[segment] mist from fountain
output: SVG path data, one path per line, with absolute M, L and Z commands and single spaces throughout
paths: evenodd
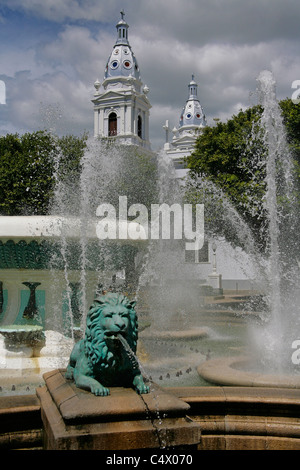
M 93 298 L 88 293 L 91 289 L 88 273 L 94 271 L 94 296 L 99 292 L 117 288 L 113 284 L 112 278 L 118 270 L 127 271 L 126 260 L 130 266 L 131 251 L 135 253 L 137 249 L 130 241 L 126 248 L 126 241 L 119 240 L 117 235 L 115 240 L 101 239 L 96 235 L 97 215 L 97 209 L 100 204 L 110 205 L 115 209 L 117 217 L 126 218 L 127 214 L 119 214 L 119 196 L 126 196 L 129 204 L 148 201 L 154 196 L 156 185 L 156 179 L 152 180 L 148 176 L 148 172 L 152 178 L 155 171 L 154 157 L 150 155 L 143 157 L 132 147 L 93 138 L 89 138 L 80 165 L 80 174 L 79 178 L 71 173 L 67 175 L 60 171 L 62 155 L 58 155 L 58 159 L 56 163 L 56 185 L 51 209 L 51 213 L 62 217 L 66 220 L 75 220 L 78 228 L 77 239 L 70 237 L 70 228 L 67 221 L 60 238 L 58 255 L 63 261 L 64 278 L 66 294 L 66 302 L 68 306 L 68 323 L 70 332 L 74 331 L 74 326 L 84 332 L 86 317 L 86 313 Z M 74 287 L 72 291 L 72 272 L 75 268 L 80 273 L 77 283 L 77 292 L 80 321 L 75 325 L 71 305 L 74 298 Z M 52 258 L 52 268 L 54 275 L 54 290 L 56 281 L 55 276 L 55 267 L 57 263 L 57 253 Z M 60 313 L 56 312 L 56 317 L 59 323 Z M 95 235 L 91 241 L 91 232 Z M 143 246 L 138 248 L 143 252 Z
M 293 369 L 291 348 L 299 330 L 299 279 L 298 249 L 299 245 L 299 223 L 297 193 L 297 188 L 295 182 L 295 169 L 292 154 L 288 145 L 280 107 L 276 98 L 276 84 L 273 74 L 268 71 L 262 71 L 258 78 L 258 91 L 263 111 L 260 122 L 266 155 L 264 160 L 265 170 L 266 193 L 263 202 L 267 220 L 266 230 L 267 244 L 266 250 L 268 259 L 267 270 L 268 289 L 267 294 L 270 311 L 270 317 L 267 325 L 252 332 L 255 346 L 264 359 L 265 366 L 281 372 Z
M 246 303 L 247 312 L 254 312 L 256 320 L 251 321 L 251 314 L 247 323 L 247 337 L 243 345 L 251 355 L 258 360 L 255 367 L 270 372 L 280 373 L 285 372 L 298 373 L 291 360 L 293 342 L 298 339 L 297 334 L 299 327 L 299 263 L 298 256 L 299 226 L 293 157 L 289 149 L 280 108 L 276 98 L 274 77 L 272 73 L 264 70 L 258 78 L 258 91 L 262 112 L 261 118 L 249 138 L 249 147 L 256 138 L 262 145 L 252 146 L 256 151 L 248 169 L 254 176 L 253 185 L 257 184 L 256 177 L 266 190 L 262 200 L 251 199 L 252 211 L 265 218 L 265 222 L 261 225 L 260 242 L 253 235 L 251 228 L 220 189 L 210 181 L 198 179 L 189 184 L 199 192 L 197 202 L 204 204 L 206 217 L 205 234 L 208 241 L 216 240 L 221 244 L 231 243 L 237 256 L 231 260 L 249 276 L 248 265 L 239 265 L 239 252 L 236 248 L 240 246 L 248 258 L 253 282 L 260 286 L 261 295 Z M 159 287 L 149 289 L 151 293 L 151 322 L 157 330 L 183 330 L 188 327 L 195 328 L 200 325 L 203 317 L 203 307 L 199 298 L 199 281 L 196 289 L 190 281 L 189 265 L 185 265 L 182 257 L 184 252 L 183 246 L 176 240 L 166 242 L 159 240 L 150 242 L 148 257 L 141 282 L 147 284 L 147 275 L 149 284 L 155 285 L 155 278 Z M 159 154 L 160 201 L 183 204 L 183 194 L 176 178 L 172 162 L 165 152 Z M 193 315 L 193 300 L 197 305 L 197 316 Z
M 298 372 L 292 363 L 292 342 L 296 340 L 299 329 L 299 265 L 298 261 L 299 225 L 297 191 L 293 158 L 288 145 L 280 107 L 276 98 L 274 75 L 268 71 L 262 71 L 258 78 L 258 95 L 262 110 L 261 118 L 253 127 L 253 134 L 248 137 L 249 148 L 256 148 L 256 153 L 252 154 L 252 161 L 247 160 L 247 169 L 252 176 L 253 186 L 260 184 L 264 186 L 265 194 L 261 200 L 252 198 L 250 202 L 254 213 L 265 219 L 261 227 L 260 237 L 252 237 L 252 230 L 243 217 L 239 214 L 225 195 L 210 181 L 196 181 L 196 189 L 201 192 L 202 200 L 208 212 L 208 218 L 212 223 L 205 228 L 208 233 L 223 237 L 235 246 L 240 246 L 248 255 L 254 269 L 254 280 L 260 287 L 263 299 L 257 322 L 248 322 L 247 328 L 249 341 L 246 345 L 251 356 L 255 358 L 257 370 L 263 370 L 268 373 Z M 260 141 L 260 145 L 253 146 L 254 139 Z M 251 304 L 247 303 L 247 309 L 251 312 Z
M 182 229 L 182 238 L 177 239 L 174 233 L 175 215 L 170 211 L 170 238 L 164 239 L 161 232 L 159 239 L 149 239 L 148 251 L 144 258 L 144 262 L 139 281 L 137 297 L 138 304 L 140 291 L 147 290 L 147 298 L 150 308 L 150 319 L 153 330 L 180 330 L 195 326 L 193 320 L 193 313 L 199 306 L 199 295 L 200 279 L 191 276 L 191 266 L 185 262 L 185 237 Z M 178 183 L 173 162 L 163 149 L 158 154 L 157 164 L 158 168 L 158 198 L 157 203 L 161 205 L 166 204 L 171 209 L 176 206 L 180 208 L 183 215 L 184 193 L 184 187 Z M 157 220 L 151 220 L 151 226 L 157 223 Z M 158 222 L 163 223 L 162 215 Z

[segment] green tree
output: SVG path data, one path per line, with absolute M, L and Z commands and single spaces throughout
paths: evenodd
M 60 177 L 63 178 L 67 176 L 72 179 L 73 178 L 77 179 L 81 171 L 81 162 L 84 151 L 86 147 L 86 143 L 88 138 L 88 134 L 84 133 L 82 137 L 78 137 L 73 135 L 69 135 L 58 138 L 57 142 L 61 156 L 59 160 L 59 165 L 58 172 Z
M 52 178 L 54 157 L 57 151 L 55 144 L 51 136 L 43 131 L 39 131 L 31 134 L 27 133 L 21 136 L 17 135 L 9 135 L 0 138 L 0 210 L 2 215 L 12 215 L 39 214 L 46 213 L 53 182 Z
M 287 136 L 287 140 L 289 144 L 290 148 L 295 160 L 299 177 L 300 179 L 300 108 L 299 104 L 292 103 L 292 100 L 287 98 L 287 99 L 280 101 L 279 105 L 280 105 L 282 111 L 283 121 L 285 125 Z
M 151 204 L 157 201 L 157 162 L 154 154 L 144 152 L 138 148 L 133 146 L 128 146 L 128 148 L 123 148 L 124 156 L 121 163 L 119 179 L 116 182 L 116 189 L 117 195 L 126 195 L 128 198 L 128 206 L 135 203 L 144 204 L 149 210 Z
M 186 197 L 188 201 L 195 203 L 200 202 L 205 204 L 206 226 L 206 231 L 224 236 L 234 242 L 237 241 L 235 232 L 229 222 L 229 211 L 230 219 L 239 216 L 239 225 L 245 220 L 256 235 L 257 241 L 262 242 L 258 237 L 261 220 L 260 215 L 263 207 L 257 201 L 261 202 L 265 187 L 264 180 L 264 169 L 258 163 L 258 149 L 261 149 L 261 142 L 258 130 L 258 124 L 262 110 L 260 106 L 255 106 L 239 113 L 225 123 L 219 123 L 214 127 L 206 127 L 201 135 L 197 140 L 195 150 L 191 156 L 187 158 L 188 167 L 191 171 L 191 180 L 187 187 Z
M 57 138 L 46 131 L 39 131 L 31 133 L 26 133 L 22 135 L 10 134 L 0 137 L 0 215 L 42 215 L 48 213 L 55 182 L 55 172 L 58 171 L 60 175 L 72 175 L 73 179 L 78 177 L 80 169 L 80 161 L 87 137 L 85 135 L 81 138 L 72 136 Z M 58 160 L 60 163 L 58 168 L 55 167 Z M 58 158 L 60 152 L 62 157 Z

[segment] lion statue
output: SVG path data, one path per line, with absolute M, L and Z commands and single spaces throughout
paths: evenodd
M 126 296 L 115 293 L 109 293 L 96 298 L 87 315 L 85 337 L 76 343 L 71 353 L 65 377 L 75 381 L 76 387 L 88 390 L 99 397 L 109 395 L 109 386 L 134 387 L 139 394 L 149 393 L 149 388 L 145 383 L 135 357 L 137 342 L 137 316 L 135 310 L 135 301 L 130 301 Z

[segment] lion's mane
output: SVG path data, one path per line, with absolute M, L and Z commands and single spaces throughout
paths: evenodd
M 104 368 L 115 365 L 116 359 L 113 352 L 109 351 L 104 338 L 104 332 L 100 324 L 99 320 L 103 312 L 104 307 L 121 305 L 127 309 L 129 314 L 129 325 L 126 340 L 132 351 L 136 353 L 138 334 L 138 325 L 136 312 L 134 308 L 135 302 L 129 300 L 126 296 L 119 294 L 108 294 L 97 297 L 89 310 L 87 315 L 85 336 L 84 339 L 84 345 L 85 353 L 93 365 L 99 364 Z

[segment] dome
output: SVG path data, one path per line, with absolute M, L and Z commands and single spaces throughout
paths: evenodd
M 129 26 L 124 19 L 124 12 L 121 12 L 122 18 L 116 25 L 117 31 L 117 39 L 112 51 L 111 55 L 109 56 L 105 70 L 104 79 L 111 78 L 122 76 L 123 77 L 133 77 L 138 80 L 141 80 L 139 67 L 136 59 L 131 49 L 128 39 L 128 30 Z
M 140 80 L 140 72 L 138 64 L 136 59 L 131 49 L 130 45 L 120 45 L 116 44 L 109 58 L 106 66 L 104 78 L 112 78 L 120 76 L 127 77 L 131 76 L 139 80 Z
M 194 76 L 192 76 L 192 79 L 188 86 L 189 90 L 189 97 L 185 105 L 182 110 L 179 122 L 180 127 L 186 126 L 193 127 L 197 126 L 204 127 L 206 124 L 205 116 L 201 105 L 199 100 L 197 96 L 197 84 L 194 80 Z

